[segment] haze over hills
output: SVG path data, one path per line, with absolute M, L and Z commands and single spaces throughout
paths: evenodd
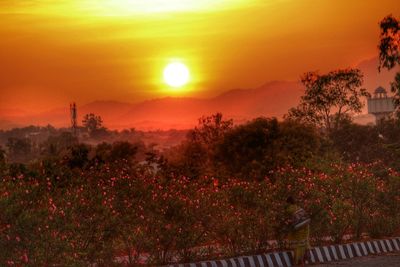
M 186 129 L 195 126 L 201 116 L 208 115 L 218 112 L 222 112 L 226 118 L 232 118 L 237 124 L 253 118 L 261 116 L 282 118 L 290 108 L 297 105 L 304 89 L 300 82 L 282 81 L 273 81 L 252 89 L 236 89 L 228 91 L 212 98 L 203 99 L 197 98 L 182 98 L 172 97 L 150 100 L 135 104 L 112 101 L 97 101 L 78 107 L 78 121 L 81 122 L 84 114 L 93 113 L 101 116 L 106 127 L 112 129 L 134 128 L 142 130 L 149 130 Z M 56 127 L 66 127 L 70 126 L 68 102 L 65 107 L 54 109 L 37 114 L 32 114 L 19 109 L 11 110 L 0 109 L 0 128 L 4 129 L 18 126 L 35 125 L 46 125 L 50 124 Z M 389 90 L 389 85 L 395 75 L 395 71 L 378 73 L 377 69 L 378 61 L 376 57 L 362 62 L 355 67 L 360 68 L 364 75 L 364 87 L 371 92 L 379 85 L 383 86 Z M 372 118 L 368 115 L 361 115 L 362 122 L 371 122 Z
M 287 111 L 291 107 L 296 105 L 302 93 L 302 88 L 299 82 L 293 82 L 277 81 L 265 84 L 259 88 L 251 89 L 235 89 L 222 94 L 216 97 L 207 99 L 189 98 L 174 98 L 170 97 L 145 101 L 137 104 L 133 104 L 111 101 L 97 101 L 78 107 L 79 121 L 81 121 L 84 114 L 93 113 L 100 115 L 103 119 L 105 126 L 112 129 L 135 128 L 144 130 L 171 129 L 185 129 L 190 128 L 196 125 L 199 118 L 204 115 L 208 115 L 218 112 L 222 112 L 226 118 L 232 118 L 238 123 L 255 117 L 262 116 L 276 117 L 281 118 Z M 5 120 L 0 127 L 7 128 L 7 123 L 12 126 L 21 125 L 45 125 L 50 124 L 57 127 L 65 127 L 69 126 L 69 111 L 68 106 L 37 114 L 20 116 L 1 114 Z

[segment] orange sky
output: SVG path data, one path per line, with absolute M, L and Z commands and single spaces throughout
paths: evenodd
M 228 89 L 254 87 L 271 80 L 297 80 L 302 73 L 313 70 L 327 71 L 341 67 L 353 66 L 363 60 L 376 56 L 379 33 L 378 22 L 387 14 L 400 15 L 398 0 L 223 0 L 218 1 L 202 0 L 51 0 L 1 0 L 0 5 L 0 104 L 1 108 L 18 108 L 30 110 L 47 110 L 54 107 L 65 106 L 72 100 L 82 104 L 97 100 L 112 100 L 132 102 L 167 96 L 186 96 L 205 97 L 214 96 Z M 179 59 L 191 69 L 191 83 L 177 92 L 170 90 L 162 81 L 162 69 L 172 59 Z

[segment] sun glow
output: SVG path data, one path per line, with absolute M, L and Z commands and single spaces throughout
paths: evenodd
M 144 14 L 174 12 L 180 12 L 201 11 L 208 10 L 212 11 L 230 8 L 234 8 L 245 4 L 250 0 L 221 0 L 217 1 L 213 0 L 86 0 L 82 2 L 87 6 L 94 7 L 103 13 L 108 13 L 108 15 L 115 15 Z
M 13 3 L 9 5 L 7 0 L 4 5 L 0 0 L 0 15 L 5 8 L 7 8 L 6 13 L 26 13 L 46 15 L 54 15 L 71 16 L 75 17 L 80 16 L 87 18 L 90 17 L 102 17 L 137 16 L 148 16 L 153 14 L 168 13 L 195 12 L 215 12 L 225 10 L 235 9 L 250 6 L 261 2 L 261 0 L 75 0 L 55 1 L 45 0 L 23 1 L 9 1 Z
M 187 84 L 189 81 L 190 77 L 190 73 L 188 68 L 182 63 L 178 62 L 174 62 L 167 65 L 164 70 L 163 75 L 165 83 L 172 87 L 178 88 L 183 86 Z

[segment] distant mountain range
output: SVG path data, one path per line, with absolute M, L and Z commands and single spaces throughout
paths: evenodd
M 237 124 L 259 116 L 282 118 L 290 108 L 298 104 L 304 89 L 300 82 L 280 81 L 273 81 L 252 89 L 236 89 L 228 91 L 216 97 L 204 99 L 196 98 L 184 98 L 172 97 L 150 100 L 135 104 L 112 101 L 97 101 L 78 107 L 79 121 L 81 121 L 84 114 L 93 113 L 101 116 L 106 127 L 113 129 L 134 128 L 144 130 L 186 129 L 195 126 L 199 118 L 204 115 L 210 115 L 216 112 L 220 112 L 227 118 L 232 118 Z M 56 127 L 66 127 L 70 126 L 69 115 L 69 106 L 35 114 L 30 114 L 21 110 L 10 110 L 0 109 L 0 128 L 4 129 L 18 126 L 35 125 L 45 125 L 50 124 Z M 389 88 L 389 84 L 393 79 L 395 71 L 378 74 L 377 69 L 377 58 L 361 62 L 356 66 L 362 70 L 365 75 L 364 87 L 371 92 L 379 85 Z M 363 123 L 372 121 L 371 117 L 367 115 L 359 116 Z
M 150 100 L 135 104 L 111 101 L 97 101 L 78 107 L 79 121 L 81 121 L 84 114 L 93 113 L 101 116 L 106 127 L 113 129 L 134 128 L 145 130 L 170 129 L 186 129 L 195 126 L 199 118 L 204 115 L 210 115 L 217 112 L 222 112 L 226 118 L 233 118 L 237 123 L 259 116 L 272 116 L 280 118 L 286 113 L 289 108 L 297 104 L 302 93 L 302 88 L 299 82 L 271 82 L 254 89 L 237 89 L 226 92 L 216 97 L 207 99 L 191 98 L 178 98 L 172 97 Z M 69 107 L 64 107 L 37 114 L 28 114 L 21 112 L 14 112 L 0 111 L 4 120 L 0 121 L 0 127 L 5 128 L 21 125 L 45 125 L 50 124 L 57 127 L 65 127 L 69 125 Z

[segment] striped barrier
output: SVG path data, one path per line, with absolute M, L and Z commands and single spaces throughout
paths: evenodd
M 337 245 L 325 246 L 313 248 L 309 251 L 309 261 L 312 263 L 321 263 L 349 259 L 355 257 L 368 256 L 366 255 L 384 253 L 396 251 L 400 251 L 400 238 L 391 238 L 393 239 L 378 240 L 368 241 L 353 243 L 342 245 Z
M 400 236 L 399 238 L 395 238 L 380 240 L 376 240 L 352 243 L 340 245 L 334 245 L 315 247 L 308 251 L 308 263 L 323 263 L 348 259 L 355 257 L 368 256 L 366 255 L 384 253 L 396 251 L 400 251 Z M 259 255 L 236 257 L 234 258 L 193 263 L 168 265 L 168 267 L 289 267 L 293 266 L 293 259 L 292 252 L 276 252 Z

